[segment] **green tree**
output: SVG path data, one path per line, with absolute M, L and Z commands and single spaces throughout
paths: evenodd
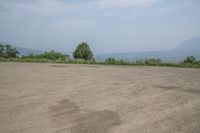
M 194 64 L 196 62 L 196 58 L 194 56 L 191 56 L 187 57 L 184 61 L 185 64 Z
M 0 44 L 0 56 L 3 57 L 7 58 L 14 57 L 12 58 L 18 57 L 16 56 L 20 53 L 15 49 L 17 48 L 13 48 L 8 44 L 4 45 Z
M 5 45 L 6 53 L 5 51 L 5 56 L 9 58 L 10 57 L 14 57 L 12 58 L 18 57 L 16 56 L 20 53 L 15 49 L 17 48 L 13 48 L 8 44 Z
M 4 51 L 5 53 L 4 49 L 4 45 L 0 44 L 0 57 L 4 57 L 5 54 Z
M 76 59 L 82 59 L 87 61 L 90 60 L 94 60 L 93 55 L 93 54 L 90 48 L 86 42 L 83 42 L 79 44 L 73 53 L 73 57 Z

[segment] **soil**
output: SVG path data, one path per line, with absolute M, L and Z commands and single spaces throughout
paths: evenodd
M 0 132 L 3 133 L 148 133 L 200 133 L 200 69 L 183 68 L 161 67 L 118 66 L 90 65 L 51 64 L 29 63 L 0 63 Z

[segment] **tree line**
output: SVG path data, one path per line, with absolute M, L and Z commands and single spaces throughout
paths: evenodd
M 0 44 L 0 57 L 9 58 L 13 57 L 14 58 L 18 56 L 19 54 L 19 52 L 15 49 L 17 48 L 12 48 L 11 45 L 7 44 L 6 45 Z
M 30 59 L 47 59 L 51 61 L 62 60 L 66 60 L 70 58 L 70 56 L 65 54 L 60 53 L 53 50 L 49 51 L 50 52 L 45 52 L 41 54 L 36 55 L 32 54 L 19 56 L 20 54 L 20 52 L 16 50 L 18 49 L 12 47 L 12 46 L 8 44 L 2 45 L 4 44 L 0 44 L 0 57 L 5 58 L 13 58 Z M 73 53 L 74 60 L 75 59 L 81 59 L 86 61 L 93 60 L 94 62 L 94 57 L 92 52 L 89 46 L 86 42 L 83 42 L 79 44 Z
M 132 62 L 122 60 L 118 60 L 114 58 L 110 57 L 108 58 L 104 61 L 95 61 L 95 59 L 92 51 L 89 46 L 86 42 L 82 42 L 77 46 L 73 53 L 73 59 L 68 55 L 67 54 L 63 54 L 59 52 L 53 51 L 46 52 L 36 55 L 33 54 L 25 55 L 20 56 L 19 50 L 18 52 L 16 48 L 14 48 L 8 44 L 2 45 L 4 44 L 0 44 L 0 61 L 10 61 L 29 62 L 45 62 L 64 63 L 70 63 L 89 64 L 102 64 L 121 65 L 135 65 L 160 66 L 166 66 L 185 67 L 200 67 L 200 61 L 196 60 L 195 56 L 190 56 L 188 57 L 183 61 L 179 63 L 165 63 L 160 60 L 161 59 L 156 59 L 152 58 L 143 60 L 132 61 Z

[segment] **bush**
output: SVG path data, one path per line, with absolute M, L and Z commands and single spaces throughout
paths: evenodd
M 145 65 L 154 65 L 152 66 L 156 65 L 160 65 L 161 64 L 161 60 L 159 59 L 149 58 L 151 59 L 145 59 Z
M 79 44 L 76 49 L 73 53 L 74 60 L 75 59 L 82 59 L 87 61 L 90 60 L 94 60 L 93 54 L 90 48 L 86 42 L 83 42 Z
M 41 60 L 43 62 L 47 62 L 45 61 L 52 62 L 61 62 L 69 60 L 69 55 L 61 54 L 63 53 L 56 52 L 52 50 L 53 51 L 43 53 L 43 54 L 36 55 L 30 54 L 26 56 L 22 56 L 21 59 L 31 61 L 31 60 L 34 61 L 39 61 Z
M 113 58 L 110 57 L 106 59 L 105 62 L 107 64 L 116 64 L 116 60 L 117 59 Z
M 144 66 L 145 64 L 146 63 L 142 60 L 137 60 L 131 64 L 135 65 Z
M 193 64 L 197 63 L 196 60 L 197 59 L 193 56 L 190 56 L 186 58 L 183 63 L 186 64 Z

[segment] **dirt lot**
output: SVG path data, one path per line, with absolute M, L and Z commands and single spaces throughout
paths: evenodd
M 108 66 L 86 65 L 72 65 L 50 64 L 7 63 L 0 63 L 0 132 L 3 133 L 200 133 L 200 69 L 173 68 L 159 67 L 144 67 L 122 66 Z

